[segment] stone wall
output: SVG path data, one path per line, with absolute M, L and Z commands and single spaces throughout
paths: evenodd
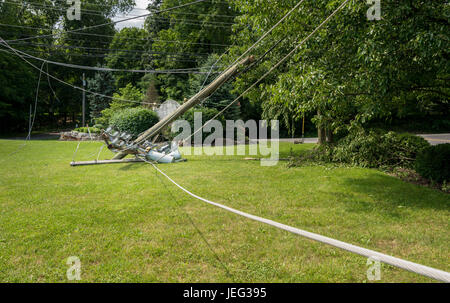
M 61 132 L 60 135 L 60 139 L 58 140 L 65 141 L 91 141 L 89 140 L 101 141 L 102 139 L 99 134 L 97 134 L 91 133 L 91 135 L 88 133 L 84 133 L 75 131 L 71 131 L 69 132 Z

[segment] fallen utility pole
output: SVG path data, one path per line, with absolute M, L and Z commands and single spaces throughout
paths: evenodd
M 250 64 L 254 61 L 254 57 L 251 56 L 246 58 L 234 65 L 224 72 L 219 76 L 210 84 L 203 89 L 198 93 L 192 97 L 177 109 L 176 111 L 164 118 L 155 125 L 143 133 L 140 137 L 136 139 L 133 143 L 138 145 L 143 143 L 147 140 L 157 135 L 166 127 L 190 109 L 201 102 L 208 97 L 224 84 L 228 80 L 233 76 L 238 73 L 239 69 L 243 66 Z M 123 151 L 120 151 L 115 155 L 113 159 L 116 160 L 122 159 L 129 154 Z
M 134 159 L 113 160 L 97 160 L 89 161 L 75 162 L 71 162 L 71 166 L 80 166 L 95 165 L 109 164 L 132 163 L 137 163 L 144 162 L 144 160 L 140 159 L 136 159 L 132 158 Z

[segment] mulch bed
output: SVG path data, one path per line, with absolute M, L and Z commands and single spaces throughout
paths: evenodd
M 447 183 L 447 186 L 443 186 L 443 184 L 436 183 L 429 180 L 420 176 L 417 172 L 412 169 L 404 168 L 395 168 L 391 171 L 387 173 L 390 175 L 396 177 L 406 182 L 431 188 L 439 190 L 446 193 L 450 193 L 450 187 Z

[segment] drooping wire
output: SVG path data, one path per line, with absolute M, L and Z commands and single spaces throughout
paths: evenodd
M 121 20 L 114 21 L 86 27 L 76 29 L 72 30 L 67 30 L 52 34 L 40 35 L 32 37 L 12 40 L 8 40 L 7 42 L 11 42 L 27 40 L 42 38 L 47 37 L 59 36 L 66 33 L 70 33 L 88 30 L 89 29 L 97 28 L 109 25 L 114 25 L 123 22 L 134 20 L 142 17 L 149 16 L 153 14 L 157 14 L 193 5 L 207 1 L 205 0 L 197 0 L 195 1 L 168 8 L 159 10 L 155 12 L 145 14 L 138 16 L 128 18 Z
M 163 74 L 205 74 L 208 72 L 197 71 L 189 69 L 184 69 L 162 70 L 149 70 L 127 69 L 119 69 L 103 67 L 97 67 L 80 65 L 58 62 L 49 60 L 34 56 L 22 51 L 15 49 L 16 51 L 24 56 L 46 63 L 72 68 L 87 70 L 99 71 L 108 72 L 119 72 L 140 73 Z
M 183 212 L 184 212 L 188 219 L 191 224 L 200 236 L 203 241 L 214 256 L 217 261 L 224 270 L 227 276 L 228 275 L 234 282 L 234 277 L 229 270 L 222 260 L 220 258 L 208 241 L 204 235 L 195 223 L 194 221 L 188 212 L 184 209 L 182 204 L 179 202 L 177 198 L 168 187 L 164 181 L 159 175 L 157 170 L 155 170 L 155 174 L 160 181 L 161 183 L 172 198 Z M 147 158 L 140 157 L 142 160 L 154 166 L 154 164 L 146 159 Z
M 38 99 L 40 86 L 41 78 L 42 75 L 45 62 L 43 62 L 41 66 L 38 80 L 35 97 L 35 101 L 33 117 L 32 121 L 30 125 L 28 134 L 26 138 L 26 140 L 30 140 L 31 139 L 31 135 L 32 129 L 34 125 L 36 116 L 37 110 Z
M 244 96 L 252 89 L 264 79 L 289 58 L 307 41 L 318 31 L 327 23 L 334 17 L 334 15 L 338 13 L 350 0 L 345 0 L 341 5 L 318 26 L 305 38 L 293 49 L 284 57 L 273 66 L 261 77 L 256 81 L 242 93 L 234 100 L 230 103 L 223 109 L 216 114 L 213 118 L 209 120 L 198 129 L 192 134 L 182 141 L 185 142 L 201 130 L 212 121 L 218 117 L 230 107 L 238 101 Z

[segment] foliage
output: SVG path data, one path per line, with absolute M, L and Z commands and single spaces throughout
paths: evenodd
M 100 133 L 101 131 L 101 129 L 94 127 L 78 127 L 80 128 L 76 128 L 73 130 L 79 132 L 84 133 Z
M 153 74 L 147 74 L 143 77 L 142 77 L 138 85 L 145 93 L 145 95 L 142 101 L 142 106 L 148 108 L 155 108 L 159 103 L 160 105 L 160 98 L 159 93 L 157 88 L 157 84 L 158 82 L 156 76 Z
M 126 108 L 118 111 L 113 114 L 110 120 L 110 125 L 119 131 L 126 132 L 136 137 L 141 133 L 148 129 L 158 122 L 159 119 L 156 113 L 147 109 L 140 107 L 135 108 Z
M 109 47 L 111 51 L 106 58 L 106 65 L 111 68 L 129 70 L 137 70 L 146 68 L 144 67 L 142 55 L 145 49 L 145 44 L 144 42 L 147 35 L 145 30 L 132 27 L 134 28 L 124 28 L 115 34 L 113 39 Z M 136 86 L 142 76 L 140 73 L 120 72 L 116 72 L 116 87 L 123 87 L 129 84 Z
M 448 59 L 448 16 L 450 8 L 445 0 L 429 1 L 404 1 L 384 0 L 382 4 L 382 19 L 378 21 L 368 21 L 366 15 L 369 5 L 364 1 L 352 1 L 298 51 L 287 63 L 282 65 L 246 96 L 248 100 L 263 104 L 263 117 L 268 118 L 275 116 L 284 117 L 285 123 L 297 122 L 304 113 L 315 114 L 320 111 L 313 120 L 317 126 L 325 127 L 337 132 L 354 124 L 363 125 L 373 119 L 390 119 L 403 116 L 411 109 L 428 113 L 439 111 L 449 114 L 448 102 L 450 93 L 448 82 L 450 75 L 450 65 Z M 300 9 L 295 12 L 268 37 L 253 54 L 259 56 L 277 42 L 281 41 L 260 66 L 248 72 L 245 77 L 239 78 L 234 84 L 241 93 L 286 54 L 339 6 L 342 1 L 310 0 L 303 3 Z M 243 15 L 236 19 L 239 23 L 233 39 L 237 45 L 230 50 L 229 62 L 248 47 L 298 2 L 294 0 L 274 1 L 265 0 L 259 1 L 233 0 L 234 4 L 241 9 Z M 421 108 L 415 108 L 418 103 Z
M 225 1 L 207 1 L 184 7 L 182 15 L 176 10 L 158 14 L 158 18 L 151 14 L 147 19 L 145 27 L 151 39 L 148 43 L 148 59 L 151 63 L 149 67 L 153 69 L 170 69 L 197 68 L 200 62 L 204 62 L 211 53 L 223 53 L 229 44 L 234 15 L 236 11 Z M 160 74 L 156 76 L 159 84 L 158 88 L 162 99 L 182 100 L 189 97 L 190 90 L 189 83 L 189 75 L 180 73 L 178 74 Z M 163 0 L 152 3 L 152 8 L 163 9 L 190 2 L 190 0 Z
M 351 132 L 345 137 L 338 141 L 336 145 L 329 145 L 319 148 L 319 153 L 322 160 L 333 162 L 338 162 L 365 167 L 374 167 L 378 168 L 389 167 L 405 167 L 409 168 L 413 167 L 417 154 L 429 146 L 429 143 L 421 137 L 409 134 L 399 134 L 391 131 L 387 132 L 380 130 L 372 130 L 356 129 Z
M 190 77 L 190 96 L 194 95 L 203 88 L 211 83 L 216 77 L 220 69 L 216 64 L 219 58 L 218 54 L 211 54 L 201 67 L 202 71 L 208 72 L 208 74 L 196 74 Z M 227 82 L 219 88 L 207 99 L 201 105 L 207 108 L 214 108 L 221 111 L 238 97 L 232 93 L 233 87 L 230 82 Z M 236 120 L 240 119 L 240 104 L 234 104 L 223 113 L 226 120 Z
M 415 165 L 415 169 L 420 175 L 424 177 L 440 183 L 450 181 L 450 143 L 433 146 L 430 146 L 419 153 L 416 160 Z
M 101 111 L 101 117 L 95 119 L 96 123 L 104 125 L 109 125 L 109 121 L 115 113 L 121 110 L 126 108 L 130 108 L 139 106 L 142 101 L 144 96 L 139 89 L 129 84 L 127 86 L 119 89 L 119 93 L 113 93 L 113 99 L 109 105 L 109 107 Z
M 135 104 L 139 105 L 142 101 L 144 97 L 144 96 L 140 89 L 136 87 L 135 87 L 130 83 L 129 83 L 124 87 L 119 89 L 119 93 L 114 93 L 113 97 L 115 98 L 114 100 L 118 103 L 120 103 L 124 105 L 136 106 Z M 133 101 L 135 102 L 130 102 Z
M 95 92 L 101 92 L 101 94 L 112 97 L 115 90 L 114 83 L 115 82 L 113 74 L 110 72 L 97 72 L 93 78 L 88 78 L 86 82 L 87 82 L 87 90 Z M 111 101 L 112 99 L 101 96 L 94 94 L 87 94 L 87 100 L 89 101 L 90 115 L 91 119 L 95 120 L 100 117 L 102 111 L 106 109 Z

